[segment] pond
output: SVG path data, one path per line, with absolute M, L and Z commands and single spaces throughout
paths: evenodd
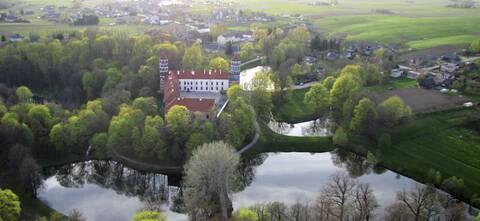
M 332 136 L 333 134 L 332 129 L 334 125 L 334 121 L 328 118 L 326 119 L 320 119 L 304 122 L 293 124 L 286 123 L 284 122 L 280 122 L 270 121 L 268 125 L 271 130 L 279 134 L 290 136 L 301 136 L 305 137 L 316 136 Z
M 188 219 L 185 215 L 173 212 L 177 206 L 176 199 L 180 177 L 141 172 L 126 167 L 120 163 L 109 161 L 90 161 L 51 169 L 47 172 L 51 175 L 44 182 L 45 186 L 39 198 L 55 209 L 66 214 L 73 209 L 79 210 L 88 220 L 117 221 L 130 220 L 134 213 L 141 209 L 160 209 L 166 212 L 169 220 L 180 221 Z M 312 202 L 332 174 L 343 171 L 359 181 L 370 184 L 381 207 L 375 212 L 381 215 L 384 208 L 395 200 L 396 192 L 400 190 L 412 188 L 418 182 L 390 171 L 368 165 L 364 159 L 354 154 L 341 152 L 321 153 L 293 153 L 273 153 L 259 154 L 252 158 L 246 159 L 242 167 L 244 182 L 243 190 L 233 195 L 232 199 L 234 208 L 247 207 L 255 204 L 276 201 L 292 204 L 298 201 L 303 202 Z

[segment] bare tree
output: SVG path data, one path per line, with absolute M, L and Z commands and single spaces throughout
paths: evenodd
M 312 211 L 308 203 L 303 204 L 297 201 L 297 202 L 289 207 L 288 211 L 288 215 L 292 221 L 308 221 L 313 220 L 311 213 Z
M 367 221 L 371 220 L 374 216 L 374 210 L 379 207 L 379 206 L 376 199 L 372 189 L 371 188 L 369 184 L 365 183 L 361 183 L 356 186 L 354 193 L 354 220 L 359 221 Z
M 422 186 L 418 184 L 413 189 L 408 192 L 404 190 L 398 193 L 397 194 L 397 199 L 407 207 L 413 215 L 415 221 L 422 220 L 428 220 L 436 215 L 440 212 L 440 208 L 437 191 L 431 186 Z
M 397 202 L 385 208 L 385 216 L 384 220 L 387 221 L 411 221 L 413 220 L 413 216 L 412 214 L 405 204 L 398 202 Z
M 321 193 L 317 198 L 314 206 L 312 206 L 312 210 L 314 211 L 313 215 L 315 219 L 313 220 L 318 220 L 327 221 L 332 220 L 333 217 L 331 216 L 332 212 L 332 204 L 330 200 L 324 193 Z
M 331 214 L 335 217 L 340 221 L 347 220 L 350 211 L 348 211 L 351 203 L 351 199 L 355 185 L 355 181 L 349 177 L 348 173 L 340 172 L 342 173 L 337 173 L 333 175 L 330 179 L 330 181 L 323 190 L 322 193 L 327 201 L 332 204 Z
M 68 221 L 86 221 L 86 218 L 84 218 L 81 212 L 75 209 L 72 209 L 69 213 L 68 217 Z
M 467 220 L 466 213 L 466 209 L 464 204 L 460 202 L 459 203 L 455 203 L 447 207 L 445 213 L 445 220 L 448 221 L 460 221 Z
M 269 215 L 270 219 L 270 221 L 283 221 L 287 219 L 288 218 L 285 213 L 287 209 L 287 207 L 284 203 L 278 202 L 271 202 L 273 203 L 269 203 L 267 207 L 267 211 Z
M 238 178 L 239 155 L 235 151 L 229 144 L 220 141 L 205 144 L 196 149 L 190 159 L 185 166 L 184 189 L 184 199 L 187 211 L 193 220 L 200 218 L 209 218 L 220 212 L 223 220 L 227 220 L 232 208 L 229 196 L 235 188 L 235 182 Z
M 257 220 L 260 221 L 267 221 L 269 216 L 268 215 L 267 208 L 265 204 L 256 204 L 251 207 L 251 208 L 257 215 Z

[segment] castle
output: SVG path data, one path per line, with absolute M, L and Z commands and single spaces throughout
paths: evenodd
M 237 55 L 232 60 L 230 73 L 220 70 L 205 70 L 201 71 L 189 70 L 170 70 L 168 64 L 168 58 L 161 54 L 159 61 L 160 81 L 161 89 L 163 86 L 164 103 L 165 111 L 176 105 L 185 106 L 190 112 L 199 112 L 206 118 L 210 118 L 218 110 L 222 108 L 226 101 L 222 93 L 228 89 L 230 85 L 230 81 L 237 79 L 240 73 L 241 62 Z

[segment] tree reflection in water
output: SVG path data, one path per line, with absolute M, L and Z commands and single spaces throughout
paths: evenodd
M 69 188 L 81 188 L 86 184 L 94 184 L 104 188 L 111 189 L 117 193 L 130 197 L 138 197 L 144 205 L 145 209 L 158 210 L 162 204 L 169 203 L 171 195 L 178 193 L 179 180 L 179 176 L 158 174 L 156 173 L 143 172 L 132 169 L 125 166 L 121 163 L 113 161 L 88 161 L 49 169 L 45 172 L 46 176 L 53 174 L 61 186 Z
M 322 119 L 318 119 L 316 120 L 292 124 L 281 122 L 276 122 L 273 120 L 270 121 L 268 125 L 271 130 L 279 134 L 290 136 L 332 136 L 332 129 L 335 125 L 333 121 L 329 118 L 324 118 Z
M 239 182 L 238 189 L 235 191 L 238 192 L 242 191 L 252 183 L 255 177 L 256 170 L 255 172 L 256 167 L 262 165 L 268 156 L 268 154 L 264 153 L 258 153 L 260 154 L 250 155 L 246 155 L 241 158 L 240 167 L 239 169 L 240 177 L 238 181 Z
M 367 162 L 366 158 L 357 154 L 341 149 L 337 149 L 333 151 L 332 150 L 331 155 L 332 161 L 335 166 L 346 169 L 349 175 L 353 178 L 357 178 L 363 175 L 373 172 L 377 174 L 381 174 L 387 171 L 384 168 Z

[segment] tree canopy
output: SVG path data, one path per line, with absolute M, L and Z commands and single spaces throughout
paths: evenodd
M 378 107 L 378 117 L 381 123 L 382 123 L 387 126 L 393 126 L 397 125 L 400 121 L 402 119 L 411 115 L 411 111 L 410 107 L 406 106 L 401 98 L 397 96 L 392 96 L 387 99 L 379 104 Z
M 16 221 L 19 216 L 21 211 L 20 202 L 18 196 L 10 190 L 8 189 L 0 189 L 0 220 L 5 221 Z
M 230 202 L 229 196 L 235 188 L 235 181 L 238 175 L 239 156 L 231 146 L 222 141 L 218 141 L 205 144 L 194 150 L 193 154 L 185 166 L 184 187 L 184 200 L 186 204 L 187 211 L 191 217 L 200 218 L 205 218 L 212 214 L 222 214 L 223 219 L 227 220 Z

